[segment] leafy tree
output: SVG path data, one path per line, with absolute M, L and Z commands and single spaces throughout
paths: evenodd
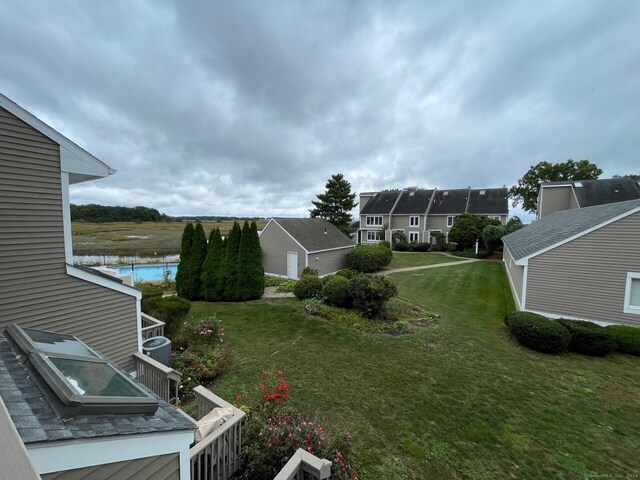
M 637 181 L 640 181 L 640 174 L 626 174 L 626 175 L 619 176 L 621 175 L 614 175 L 613 178 L 618 178 L 629 179 Z
M 498 220 L 477 216 L 469 213 L 465 213 L 457 217 L 453 226 L 449 232 L 448 238 L 451 242 L 455 242 L 464 249 L 474 247 L 476 239 L 483 241 L 482 233 L 484 228 L 489 225 L 501 225 Z
M 342 174 L 335 174 L 329 179 L 325 185 L 326 189 L 325 193 L 317 195 L 318 200 L 311 203 L 316 207 L 309 211 L 311 218 L 323 218 L 327 220 L 347 235 L 351 236 L 350 224 L 352 220 L 351 212 L 358 204 L 355 202 L 356 194 L 351 192 L 351 184 L 344 178 Z
M 507 223 L 506 225 L 488 225 L 483 228 L 482 233 L 482 237 L 485 247 L 490 250 L 494 250 L 502 245 L 501 239 L 506 235 L 520 229 L 524 226 L 519 217 L 513 216 Z
M 208 301 L 218 301 L 223 299 L 223 291 L 222 284 L 220 280 L 222 267 L 223 255 L 223 247 L 221 234 L 219 228 L 215 228 L 210 233 L 206 257 L 202 267 L 202 274 L 201 278 L 202 284 L 202 294 L 204 299 Z
M 241 229 L 238 223 L 234 222 L 233 226 L 228 235 L 226 245 L 226 250 L 223 262 L 222 274 L 223 288 L 223 298 L 229 301 L 233 301 L 237 299 L 237 286 L 238 282 L 237 277 L 237 261 L 242 234 Z
M 181 296 L 189 300 L 196 300 L 201 298 L 202 288 L 201 282 L 202 266 L 207 254 L 207 240 L 201 223 L 197 222 L 194 228 L 192 241 L 190 251 L 185 264 L 184 275 L 182 282 Z
M 191 251 L 191 247 L 193 239 L 194 229 L 192 222 L 188 222 L 184 228 L 181 242 L 180 259 L 177 269 L 176 276 L 176 289 L 178 296 L 186 298 L 186 294 L 188 287 L 186 283 L 188 261 Z
M 519 181 L 516 185 L 510 188 L 509 193 L 514 207 L 521 203 L 524 210 L 530 213 L 535 213 L 537 209 L 537 201 L 538 193 L 541 183 L 555 181 L 580 180 L 598 179 L 603 172 L 597 165 L 591 163 L 587 160 L 575 161 L 570 159 L 565 162 L 553 164 L 545 161 L 539 163 L 531 167 Z

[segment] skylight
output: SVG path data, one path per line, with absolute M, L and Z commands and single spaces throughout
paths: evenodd
M 117 369 L 92 349 L 74 336 L 10 325 L 6 331 L 15 344 L 28 358 L 27 366 L 40 382 L 45 384 L 59 402 L 51 402 L 63 418 L 68 418 L 83 414 L 133 414 L 154 413 L 158 407 L 158 401 L 150 395 L 135 382 Z
M 583 184 L 580 182 L 575 182 L 574 185 L 576 187 L 583 187 Z

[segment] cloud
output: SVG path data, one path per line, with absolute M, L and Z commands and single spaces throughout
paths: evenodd
M 0 90 L 117 170 L 112 178 L 71 187 L 72 202 L 151 206 L 169 214 L 250 215 L 307 215 L 312 201 L 333 173 L 343 172 L 356 192 L 414 185 L 445 188 L 513 185 L 532 163 L 587 158 L 603 168 L 606 176 L 637 172 L 640 114 L 640 42 L 636 42 L 640 6 L 630 2 L 538 2 L 500 2 L 428 4 L 424 2 L 241 2 L 68 2 L 29 1 L 0 5 Z

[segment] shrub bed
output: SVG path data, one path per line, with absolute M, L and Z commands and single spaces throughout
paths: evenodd
M 351 305 L 351 297 L 348 288 L 349 280 L 342 276 L 334 275 L 327 278 L 322 289 L 322 294 L 327 304 L 333 305 L 344 308 L 349 308 Z
M 394 250 L 402 252 L 428 252 L 432 246 L 428 243 L 417 243 L 397 242 L 394 246 Z
M 296 283 L 293 288 L 293 292 L 296 297 L 301 300 L 319 296 L 322 292 L 323 287 L 323 283 L 321 279 L 314 275 L 303 275 Z
M 640 356 L 640 328 L 620 325 L 605 327 L 611 333 L 612 333 L 617 343 L 617 351 L 631 355 Z
M 165 322 L 165 331 L 169 336 L 185 318 L 191 307 L 191 302 L 183 298 L 176 296 L 168 297 L 152 297 L 145 300 L 142 304 L 142 308 L 143 312 L 161 321 Z
M 277 291 L 280 292 L 289 292 L 289 293 L 293 292 L 295 287 L 297 283 L 297 280 L 285 280 L 277 286 Z
M 613 331 L 591 322 L 586 321 L 574 320 L 560 319 L 559 323 L 563 325 L 571 335 L 571 341 L 568 347 L 569 350 L 591 356 L 603 356 L 615 350 L 617 346 L 616 338 Z
M 392 256 L 392 252 L 390 248 L 385 245 L 356 245 L 354 249 L 349 252 L 346 257 L 347 265 L 352 269 L 365 273 L 371 273 L 380 270 L 391 262 Z
M 357 310 L 364 316 L 368 318 L 374 318 L 383 308 L 385 303 L 391 298 L 397 295 L 397 290 L 396 286 L 383 276 L 373 275 L 360 275 L 350 280 L 348 286 L 348 291 L 353 303 L 353 307 Z
M 532 349 L 546 353 L 559 353 L 566 349 L 571 340 L 571 336 L 565 327 L 558 322 L 547 318 L 543 316 L 529 312 L 516 312 L 508 314 L 505 318 L 505 323 L 508 327 L 518 342 Z
M 265 287 L 277 287 L 286 281 L 285 280 L 285 279 L 277 277 L 269 276 L 265 275 L 265 278 L 264 283 Z

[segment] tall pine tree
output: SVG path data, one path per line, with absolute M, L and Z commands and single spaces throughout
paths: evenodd
M 197 222 L 194 228 L 190 252 L 185 267 L 185 275 L 183 281 L 184 287 L 182 296 L 190 300 L 197 300 L 201 298 L 202 289 L 201 282 L 202 266 L 207 254 L 207 241 L 205 233 L 201 223 Z
M 202 268 L 202 290 L 203 298 L 208 301 L 218 301 L 222 300 L 223 291 L 221 287 L 220 277 L 221 273 L 223 256 L 223 244 L 221 234 L 219 229 L 215 228 L 210 233 L 208 245 L 207 255 Z
M 190 255 L 193 238 L 194 229 L 193 224 L 189 222 L 184 228 L 181 242 L 180 259 L 177 269 L 176 276 L 176 289 L 178 296 L 186 298 L 186 291 L 188 287 L 185 280 L 187 276 L 187 268 L 188 260 Z
M 225 255 L 223 263 L 222 275 L 224 290 L 223 296 L 225 300 L 234 301 L 237 299 L 237 260 L 242 234 L 241 229 L 238 223 L 234 222 L 232 229 L 231 229 L 227 238 Z
M 352 217 L 350 213 L 357 205 L 355 201 L 356 194 L 351 192 L 351 184 L 344 178 L 342 174 L 335 174 L 329 179 L 325 185 L 326 189 L 325 193 L 317 195 L 318 200 L 311 203 L 316 207 L 309 211 L 311 218 L 323 218 L 327 220 L 347 235 L 351 236 L 352 232 L 350 228 Z

